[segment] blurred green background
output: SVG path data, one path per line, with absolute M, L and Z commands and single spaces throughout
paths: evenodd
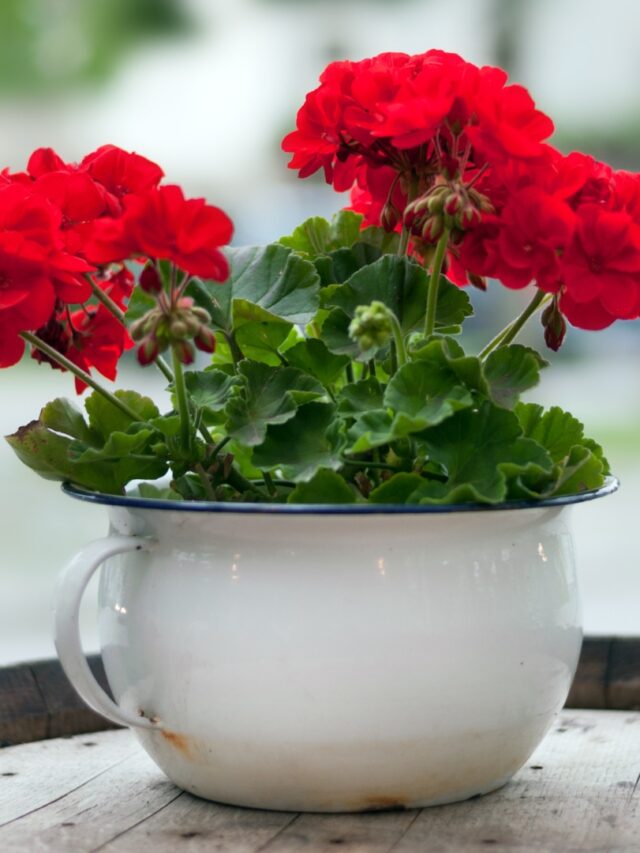
M 557 124 L 555 143 L 564 150 L 578 148 L 624 168 L 640 169 L 640 7 L 635 0 L 608 0 L 605 11 L 597 0 L 321 0 L 3 0 L 0 4 L 0 167 L 22 168 L 34 147 L 54 146 L 65 159 L 74 160 L 108 141 L 158 160 L 170 180 L 228 210 L 236 224 L 235 243 L 264 242 L 286 233 L 308 215 L 333 212 L 344 203 L 320 179 L 301 182 L 288 169 L 278 141 L 294 124 L 295 112 L 327 62 L 336 58 L 359 58 L 386 50 L 418 52 L 434 47 L 456 51 L 474 62 L 504 65 L 515 80 L 524 83 Z M 570 408 L 606 448 L 623 487 L 618 496 L 573 509 L 587 632 L 640 634 L 640 554 L 635 527 L 640 499 L 640 324 L 623 323 L 596 335 L 573 330 L 533 399 Z M 100 509 L 74 503 L 21 466 L 3 442 L 0 446 L 0 663 L 53 655 L 49 609 L 55 574 L 79 546 L 106 532 L 106 516 Z M 33 418 L 48 399 L 74 393 L 68 377 L 28 361 L 0 375 L 0 427 L 5 435 Z M 470 332 L 470 343 L 480 345 L 516 311 L 522 298 L 494 284 L 487 294 L 473 293 L 477 311 Z M 120 383 L 162 396 L 164 386 L 155 373 L 126 366 Z M 95 611 L 89 600 L 83 618 L 88 649 L 96 646 Z M 542 347 L 541 332 L 534 322 L 527 342 Z

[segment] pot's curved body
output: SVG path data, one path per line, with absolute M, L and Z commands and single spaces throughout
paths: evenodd
M 244 806 L 283 810 L 343 811 L 422 806 L 460 800 L 501 786 L 527 761 L 565 701 L 577 662 L 582 637 L 571 537 L 566 522 L 567 506 L 545 506 L 492 512 L 365 514 L 273 514 L 215 513 L 110 507 L 112 533 L 149 538 L 151 549 L 112 557 L 102 571 L 100 590 L 100 631 L 105 668 L 116 700 L 123 709 L 160 723 L 137 733 L 144 747 L 175 784 L 201 797 Z

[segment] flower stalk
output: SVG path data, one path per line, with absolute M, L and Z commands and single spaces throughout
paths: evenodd
M 133 421 L 140 420 L 139 415 L 125 403 L 98 383 L 91 375 L 76 365 L 59 352 L 33 333 L 27 331 L 19 333 L 23 340 L 42 352 L 59 365 L 70 372 L 81 381 L 101 395 Z
M 189 454 L 191 450 L 192 440 L 192 432 L 190 410 L 184 378 L 184 373 L 179 351 L 177 345 L 172 345 L 172 356 L 174 379 L 174 386 L 176 397 L 177 410 L 180 417 L 180 429 L 181 443 L 185 453 Z
M 429 337 L 434 333 L 436 316 L 439 286 L 445 256 L 449 239 L 450 230 L 445 228 L 440 237 L 437 245 L 432 267 L 428 290 L 426 314 L 424 331 L 425 337 Z
M 497 334 L 479 354 L 479 359 L 484 360 L 494 350 L 512 343 L 526 323 L 538 309 L 552 298 L 551 295 L 537 288 L 535 295 L 518 317 Z

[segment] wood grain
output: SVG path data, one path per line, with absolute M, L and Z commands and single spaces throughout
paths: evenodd
M 115 726 L 87 707 L 72 687 L 57 660 L 48 660 L 0 668 L 0 746 L 7 746 L 79 733 L 101 731 Z M 101 659 L 98 655 L 88 656 L 89 666 L 99 683 L 108 691 L 108 687 Z
M 526 767 L 502 790 L 458 804 L 422 810 L 354 815 L 315 815 L 256 811 L 209 803 L 178 791 L 139 748 L 130 731 L 115 731 L 17 746 L 0 751 L 0 849 L 5 853 L 36 851 L 43 853 L 147 853 L 197 853 L 214 850 L 220 853 L 291 853 L 341 850 L 350 853 L 409 853 L 432 850 L 441 853 L 473 853 L 489 849 L 507 853 L 583 851 L 587 853 L 638 853 L 640 846 L 640 712 L 564 711 Z

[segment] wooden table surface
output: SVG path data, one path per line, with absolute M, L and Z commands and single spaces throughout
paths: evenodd
M 201 851 L 232 851 L 238 853 L 314 851 L 354 851 L 379 853 L 417 851 L 537 851 L 598 851 L 612 853 L 640 852 L 640 712 L 565 710 L 526 767 L 501 791 L 462 803 L 428 809 L 351 815 L 321 815 L 257 811 L 213 804 L 183 793 L 169 782 L 140 748 L 129 731 L 118 730 L 31 743 L 0 749 L 0 850 L 4 853 L 111 851 L 166 853 Z

